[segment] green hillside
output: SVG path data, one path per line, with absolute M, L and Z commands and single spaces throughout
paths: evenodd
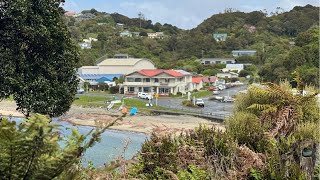
M 167 24 L 154 23 L 150 20 L 146 20 L 142 18 L 129 18 L 123 15 L 115 13 L 113 14 L 102 13 L 95 10 L 84 11 L 97 15 L 94 19 L 77 22 L 73 17 L 66 17 L 66 21 L 69 27 L 74 41 L 81 42 L 83 38 L 93 37 L 98 38 L 98 41 L 92 43 L 92 49 L 86 49 L 81 51 L 81 65 L 94 65 L 98 58 L 107 54 L 111 57 L 114 53 L 126 53 L 138 58 L 148 58 L 155 62 L 157 68 L 179 68 L 205 75 L 214 75 L 219 71 L 219 67 L 200 65 L 195 59 L 203 57 L 232 57 L 231 51 L 239 49 L 250 49 L 258 51 L 255 57 L 241 57 L 236 60 L 241 63 L 251 63 L 257 66 L 249 69 L 257 69 L 257 72 L 249 72 L 257 75 L 254 80 L 261 81 L 270 81 L 277 82 L 281 79 L 291 79 L 296 76 L 293 72 L 299 73 L 304 83 L 317 85 L 319 81 L 318 74 L 319 45 L 317 42 L 319 35 L 319 24 L 318 18 L 319 7 L 308 5 L 301 7 L 295 7 L 291 11 L 282 13 L 274 13 L 271 17 L 260 11 L 254 11 L 249 13 L 228 11 L 224 13 L 214 15 L 206 20 L 195 28 L 190 30 L 183 30 L 171 25 Z M 149 39 L 146 37 L 148 32 L 164 32 L 167 38 L 161 39 Z M 213 37 L 213 33 L 227 33 L 227 39 L 223 42 L 217 42 Z M 141 37 L 120 37 L 120 33 L 124 31 L 139 32 Z M 124 24 L 118 27 L 117 23 Z M 295 41 L 295 45 L 291 44 Z

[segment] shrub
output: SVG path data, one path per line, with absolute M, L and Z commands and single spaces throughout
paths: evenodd
M 139 163 L 132 168 L 138 168 L 131 174 L 134 176 L 138 174 L 146 179 L 167 179 L 169 178 L 165 171 L 170 171 L 173 173 L 177 173 L 178 169 L 177 166 L 178 162 L 178 158 L 177 154 L 178 150 L 178 145 L 177 141 L 169 136 L 161 137 L 152 134 L 149 140 L 143 144 L 139 158 Z
M 268 143 L 267 139 L 263 136 L 265 131 L 257 116 L 254 115 L 249 113 L 239 112 L 236 115 L 231 117 L 227 122 L 227 132 L 237 141 L 239 145 L 245 145 L 249 147 L 251 149 L 259 152 L 263 152 L 266 150 L 266 146 Z
M 188 100 L 184 100 L 183 102 L 182 100 L 182 105 L 188 107 L 198 107 L 198 106 L 193 104 L 193 102 Z
M 109 88 L 111 94 L 115 94 L 119 93 L 119 86 L 113 86 Z
M 176 96 L 177 95 L 178 96 L 182 96 L 182 93 L 181 92 L 177 92 Z
M 194 89 L 193 92 L 198 92 L 198 90 L 196 89 Z
M 181 179 L 200 180 L 209 180 L 211 179 L 207 172 L 205 170 L 201 169 L 200 168 L 193 165 L 189 165 L 187 169 L 178 172 L 178 178 Z

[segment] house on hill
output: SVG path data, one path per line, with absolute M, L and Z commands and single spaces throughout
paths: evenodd
M 244 69 L 244 65 L 242 64 L 228 64 L 227 63 L 226 68 L 222 69 L 223 72 L 235 72 L 239 73 L 240 71 Z
M 217 72 L 217 77 L 220 78 L 236 78 L 240 75 L 238 73 L 232 72 L 219 72 L 218 74 Z
M 206 65 L 215 64 L 234 64 L 236 62 L 234 58 L 202 58 L 197 60 L 202 64 Z
M 175 70 L 151 69 L 144 69 L 142 70 L 136 71 L 125 76 L 125 81 L 123 84 L 125 94 L 136 94 L 139 92 L 153 93 L 151 94 L 157 93 L 161 96 L 169 96 L 170 93 L 175 95 L 179 92 L 184 94 L 189 91 L 193 90 L 192 76 L 191 73 L 186 73 L 185 71 Z
M 234 57 L 245 56 L 252 56 L 256 54 L 256 50 L 234 50 L 233 49 L 232 54 Z
M 153 39 L 163 39 L 165 35 L 164 34 L 163 32 L 157 32 L 155 33 L 147 33 L 148 37 L 148 38 Z
M 124 31 L 120 33 L 120 37 L 132 37 L 132 33 L 129 31 Z
M 215 76 L 211 76 L 209 77 L 202 77 L 202 81 L 205 83 L 209 83 L 207 84 L 212 85 L 216 86 L 218 82 L 219 79 Z
M 82 49 L 91 49 L 92 47 L 91 43 L 87 42 L 83 42 L 85 43 L 79 43 L 79 45 L 81 48 Z
M 213 37 L 217 42 L 222 41 L 226 41 L 227 37 L 227 34 L 225 33 L 215 33 L 214 32 Z

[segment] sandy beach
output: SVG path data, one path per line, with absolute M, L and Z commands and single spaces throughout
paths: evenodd
M 186 132 L 191 130 L 197 127 L 201 124 L 210 127 L 214 127 L 218 129 L 224 130 L 224 124 L 212 122 L 208 120 L 191 116 L 181 115 L 183 116 L 166 115 L 150 116 L 138 115 L 135 116 L 127 116 L 117 121 L 115 125 L 111 126 L 110 129 L 126 131 L 138 132 L 143 133 L 150 134 L 154 132 L 159 135 L 164 134 L 172 133 L 177 134 L 181 132 Z M 80 106 L 75 106 L 73 105 L 69 111 L 64 115 L 58 118 L 59 120 L 66 121 L 77 125 L 92 126 L 100 126 L 102 127 L 117 119 L 117 118 L 121 116 L 120 112 L 116 110 L 107 111 L 101 108 L 84 108 Z M 0 101 L 0 114 L 3 116 L 8 116 L 23 117 L 23 115 L 15 110 L 16 106 L 14 102 L 6 101 Z

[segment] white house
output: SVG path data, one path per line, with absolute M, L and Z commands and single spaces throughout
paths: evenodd
M 132 37 L 132 33 L 131 32 L 126 30 L 127 31 L 124 31 L 120 33 L 120 37 Z
M 232 72 L 219 72 L 218 74 L 217 72 L 217 77 L 220 78 L 237 78 L 238 77 L 238 73 Z
M 244 65 L 242 64 L 228 64 L 227 63 L 226 68 L 222 69 L 223 72 L 234 72 L 236 71 L 238 73 L 242 70 L 244 69 Z
M 234 57 L 245 56 L 252 56 L 256 54 L 256 50 L 234 50 L 233 52 L 232 50 L 232 54 Z
M 92 47 L 91 43 L 85 42 L 83 43 L 79 43 L 79 45 L 81 48 L 82 49 L 91 49 Z
M 234 64 L 236 62 L 234 58 L 202 58 L 197 60 L 202 64 L 206 65 L 213 64 Z
M 93 40 L 94 42 L 98 41 L 98 39 L 90 37 L 87 39 L 83 39 L 83 42 L 87 43 L 91 43 Z
M 176 94 L 180 92 L 184 94 L 189 91 L 193 91 L 192 76 L 190 73 L 182 73 L 176 70 L 151 69 L 143 69 L 145 70 L 136 71 L 132 73 L 125 76 L 125 81 L 123 84 L 125 94 L 136 94 L 139 92 L 145 92 L 154 94 L 157 93 L 161 96 L 167 96 L 171 93 L 172 94 Z
M 160 39 L 164 38 L 164 33 L 162 32 L 157 32 L 155 33 L 147 33 L 148 37 L 148 38 L 155 39 Z
M 116 58 L 112 58 L 110 59 L 106 59 L 99 63 L 95 66 L 84 66 L 78 69 L 78 74 L 82 75 L 83 74 L 127 74 L 147 68 L 150 69 L 156 69 L 155 66 L 152 61 L 142 58 L 126 58 L 122 59 Z

